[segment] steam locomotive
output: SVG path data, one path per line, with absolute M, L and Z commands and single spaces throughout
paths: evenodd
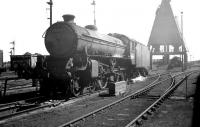
M 77 96 L 83 92 L 84 88 L 88 88 L 91 90 L 100 89 L 104 88 L 108 86 L 110 82 L 127 81 L 136 76 L 140 75 L 147 76 L 150 63 L 150 52 L 148 48 L 135 40 L 128 37 L 124 35 L 115 33 L 106 35 L 98 33 L 96 27 L 91 25 L 84 27 L 78 26 L 74 21 L 75 16 L 71 15 L 63 15 L 64 21 L 59 22 L 55 23 L 48 28 L 45 35 L 45 46 L 50 55 L 46 56 L 38 56 L 34 67 L 30 67 L 30 69 L 23 70 L 23 65 L 20 65 L 18 61 L 14 61 L 14 55 L 11 59 L 11 64 L 15 62 L 15 70 L 21 71 L 21 76 L 24 77 L 35 78 L 40 79 L 40 92 L 46 95 L 50 95 L 58 92 L 65 95 L 69 95 Z M 26 70 L 29 70 L 29 73 L 26 73 Z M 20 70 L 17 68 L 21 66 Z

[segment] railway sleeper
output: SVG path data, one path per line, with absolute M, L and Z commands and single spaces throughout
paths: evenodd
M 142 125 L 143 123 L 141 118 L 139 118 L 136 122 L 137 125 Z
M 157 104 L 159 107 L 162 103 L 162 101 L 159 101 Z
M 153 113 L 150 109 L 149 111 L 148 109 L 147 114 L 151 116 Z
M 156 110 L 156 108 L 155 107 L 151 107 L 152 112 L 155 112 Z
M 138 124 L 134 123 L 129 127 L 136 127 L 137 125 Z
M 155 108 L 159 108 L 159 107 L 158 103 L 154 105 Z
M 143 120 L 147 120 L 148 119 L 148 115 L 147 114 L 143 114 L 142 117 Z

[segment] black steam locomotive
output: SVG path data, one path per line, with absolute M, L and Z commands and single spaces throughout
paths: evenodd
M 95 26 L 89 25 L 84 28 L 79 26 L 74 23 L 74 15 L 63 15 L 64 21 L 55 23 L 47 29 L 45 36 L 45 44 L 46 48 L 50 55 L 46 56 L 41 56 L 37 57 L 37 61 L 34 68 L 26 69 L 29 70 L 29 74 L 24 71 L 23 75 L 32 78 L 36 78 L 40 79 L 40 90 L 42 94 L 48 95 L 59 92 L 65 95 L 73 94 L 71 95 L 76 96 L 82 93 L 84 88 L 87 87 L 92 90 L 105 88 L 110 82 L 127 81 L 139 74 L 145 76 L 149 73 L 147 71 L 150 65 L 150 52 L 148 48 L 135 40 L 131 39 L 124 35 L 115 33 L 107 35 L 99 34 L 97 31 Z M 17 60 L 10 63 L 18 64 Z M 20 69 L 23 70 L 23 64 Z M 19 70 L 16 67 L 15 70 Z

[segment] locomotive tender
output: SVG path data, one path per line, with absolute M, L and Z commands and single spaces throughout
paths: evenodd
M 139 74 L 145 76 L 149 73 L 147 71 L 150 66 L 150 52 L 147 46 L 145 46 L 135 40 L 131 39 L 124 35 L 115 33 L 107 35 L 99 34 L 96 30 L 95 26 L 90 25 L 85 27 L 81 27 L 74 23 L 74 15 L 63 15 L 64 21 L 59 22 L 55 23 L 48 28 L 45 35 L 45 44 L 46 48 L 50 55 L 44 56 L 41 60 L 41 55 L 38 59 L 36 66 L 33 70 L 34 75 L 38 78 L 40 78 L 40 89 L 41 93 L 47 95 L 52 94 L 56 92 L 60 92 L 65 95 L 71 94 L 77 96 L 82 93 L 84 88 L 87 87 L 91 90 L 99 89 L 104 88 L 111 82 L 115 83 L 119 81 L 128 81 Z

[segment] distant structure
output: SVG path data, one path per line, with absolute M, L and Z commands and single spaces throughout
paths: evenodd
M 170 55 L 180 55 L 182 60 L 183 64 L 187 62 L 187 54 L 185 45 L 183 37 L 183 31 L 180 31 L 180 30 L 177 23 L 172 11 L 170 4 L 170 0 L 162 0 L 162 2 L 156 12 L 156 15 L 151 33 L 148 44 L 151 50 L 151 68 L 152 66 L 152 59 L 154 55 L 162 55 L 164 63 L 168 64 L 169 62 Z M 183 30 L 182 24 L 181 26 L 181 30 Z M 183 13 L 181 12 L 182 15 L 181 16 L 182 18 Z
M 47 18 L 50 20 L 50 27 L 52 24 L 52 11 L 53 1 L 51 0 L 48 2 L 47 3 L 50 7 L 49 6 L 50 12 L 49 16 L 51 17 Z
M 10 55 L 15 55 L 15 41 L 13 41 L 9 43 L 13 46 L 10 48 L 10 53 L 9 51 Z

